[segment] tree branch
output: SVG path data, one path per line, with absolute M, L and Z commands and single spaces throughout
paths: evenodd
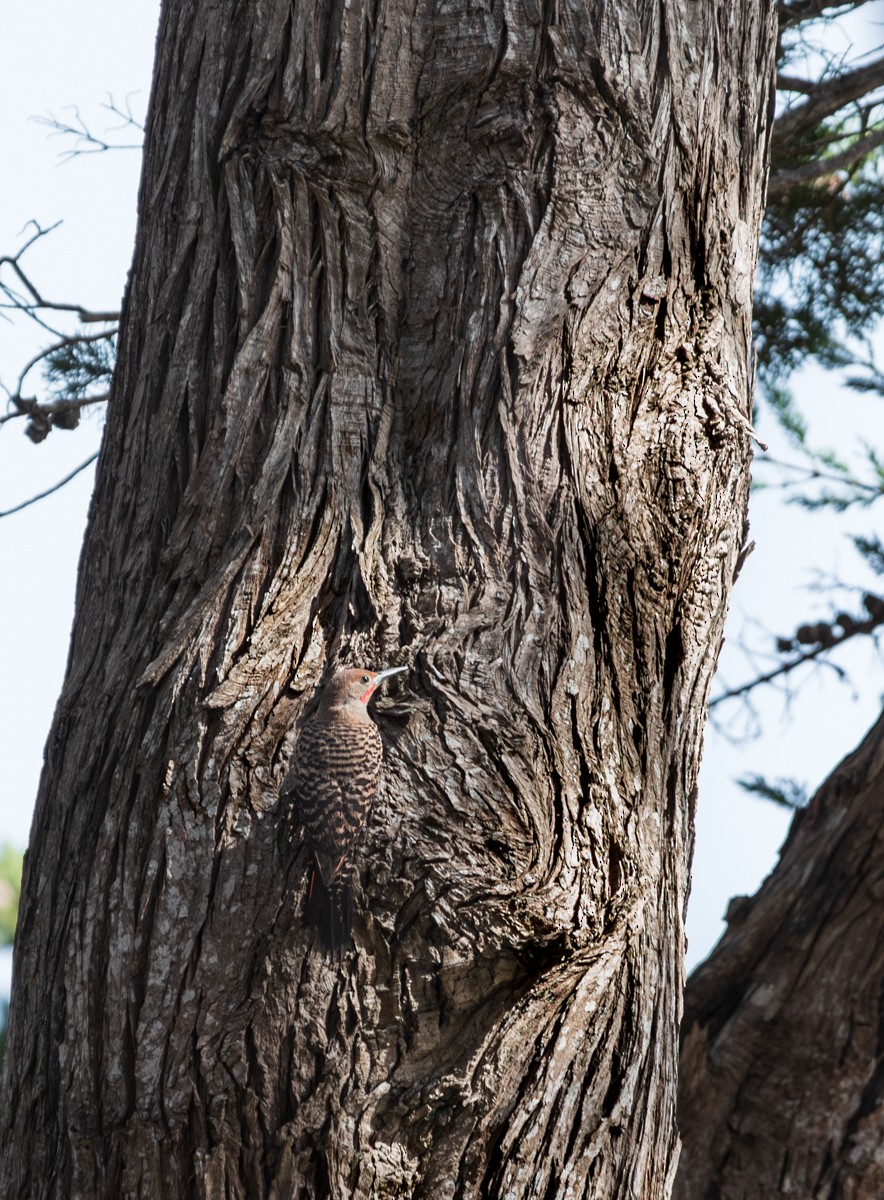
M 721 693 L 709 701 L 710 710 L 728 700 L 745 696 L 756 688 L 789 674 L 799 667 L 815 660 L 856 636 L 867 635 L 884 625 L 884 600 L 868 593 L 863 599 L 870 616 L 864 620 L 854 618 L 846 614 L 839 614 L 834 623 L 820 622 L 813 626 L 803 626 L 797 631 L 795 640 L 807 643 L 816 642 L 811 648 L 780 664 L 770 671 L 757 676 L 744 684 Z M 792 641 L 784 638 L 784 648 L 793 645 Z M 842 632 L 836 634 L 835 627 L 840 627 Z
M 42 350 L 27 363 L 20 373 L 15 395 L 10 397 L 13 402 L 20 399 L 25 380 L 33 368 L 46 360 L 51 355 L 67 347 L 103 341 L 109 341 L 116 336 L 116 328 L 92 334 L 76 334 L 61 338 L 56 342 Z
M 816 81 L 808 80 L 778 73 L 776 80 L 776 87 L 778 91 L 790 91 L 808 95 L 813 93 L 817 85 Z
M 882 1121 L 880 1022 L 882 959 L 879 888 L 884 868 L 884 843 L 880 837 L 884 722 L 880 718 L 858 749 L 838 767 L 793 822 L 776 867 L 754 897 L 736 897 L 727 908 L 728 930 L 709 958 L 694 972 L 686 988 L 679 1081 L 679 1124 L 684 1143 L 675 1200 L 713 1196 L 771 1198 L 787 1194 L 810 1197 L 884 1196 L 884 1170 L 879 1156 Z M 815 736 L 827 730 L 824 715 Z
M 80 115 L 79 108 L 72 106 L 74 116 L 72 122 L 60 121 L 51 112 L 46 116 L 38 116 L 33 118 L 36 123 L 46 126 L 51 130 L 50 136 L 73 137 L 74 147 L 61 153 L 62 160 L 68 161 L 79 156 L 117 150 L 140 150 L 143 143 L 114 143 L 98 136 L 92 132 Z M 102 105 L 107 111 L 121 118 L 122 124 L 111 128 L 105 132 L 116 132 L 122 129 L 135 129 L 143 134 L 145 128 L 132 114 L 127 96 L 125 112 L 114 101 L 110 94 L 107 102 Z
M 72 422 L 70 426 L 56 419 L 70 413 L 77 413 L 84 408 L 97 404 L 104 403 L 109 399 L 109 393 L 106 392 L 77 399 L 67 399 L 41 405 L 38 401 L 18 396 L 10 397 L 10 402 L 16 406 L 16 410 L 0 417 L 0 425 L 19 418 L 26 417 L 33 421 L 62 428 L 75 426 Z M 41 437 L 35 440 L 45 440 Z
M 81 472 L 98 459 L 98 452 L 96 452 L 77 467 L 70 473 L 50 488 L 7 510 L 0 512 L 0 518 L 6 517 L 22 510 L 54 493 L 71 481 Z
M 787 110 L 775 120 L 773 132 L 774 155 L 782 155 L 784 144 L 794 143 L 802 134 L 811 130 L 826 117 L 830 116 L 849 103 L 865 96 L 884 85 L 884 56 L 862 67 L 838 74 L 813 86 L 806 101 Z
M 879 497 L 884 493 L 880 486 L 854 477 L 801 464 L 792 463 L 766 455 L 761 461 L 766 465 L 802 474 L 804 478 L 791 483 L 785 481 L 780 484 L 764 484 L 765 490 L 776 488 L 791 488 L 804 483 L 819 481 L 833 482 L 846 487 L 851 487 L 868 492 L 874 497 Z
M 58 337 L 66 336 L 40 318 L 38 314 L 43 311 L 50 311 L 74 313 L 83 324 L 117 321 L 120 315 L 118 311 L 92 311 L 79 304 L 71 304 L 46 299 L 21 267 L 21 259 L 33 244 L 59 227 L 60 221 L 45 229 L 36 222 L 31 222 L 37 231 L 30 236 L 15 254 L 0 256 L 0 272 L 5 265 L 9 267 L 27 292 L 27 296 L 22 295 L 5 282 L 0 282 L 0 293 L 8 297 L 8 303 L 0 303 L 0 310 L 12 310 L 22 312 Z
M 785 663 L 779 665 L 770 671 L 760 675 L 740 686 L 726 691 L 711 699 L 709 703 L 710 710 L 730 699 L 735 699 L 748 694 L 758 687 L 772 682 L 778 678 L 788 674 L 806 663 L 814 660 L 833 647 L 820 645 Z M 847 640 L 847 636 L 843 636 L 836 644 Z
M 777 5 L 777 15 L 781 32 L 807 22 L 826 16 L 833 17 L 862 7 L 871 0 L 849 0 L 845 3 L 838 3 L 831 0 L 794 0 L 791 4 L 782 0 Z

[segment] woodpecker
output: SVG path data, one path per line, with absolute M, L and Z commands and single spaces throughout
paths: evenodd
M 294 766 L 282 783 L 281 798 L 293 800 L 313 859 L 307 890 L 305 921 L 316 926 L 322 945 L 337 952 L 349 941 L 352 912 L 350 881 L 357 852 L 378 783 L 382 757 L 382 740 L 367 705 L 382 681 L 407 669 L 399 667 L 376 672 L 361 668 L 340 668 L 323 689 L 317 709 L 299 727 Z

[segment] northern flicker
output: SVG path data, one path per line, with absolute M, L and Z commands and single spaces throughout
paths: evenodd
M 407 669 L 399 667 L 377 672 L 359 668 L 340 668 L 323 690 L 317 710 L 302 723 L 297 736 L 295 764 L 282 783 L 281 798 L 292 798 L 313 860 L 307 890 L 305 921 L 316 926 L 322 943 L 329 949 L 338 951 L 349 941 L 351 918 L 350 882 L 356 854 L 378 784 L 382 755 L 381 736 L 368 710 L 368 702 L 383 680 Z

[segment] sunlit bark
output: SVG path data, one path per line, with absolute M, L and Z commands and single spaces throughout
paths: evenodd
M 676 1055 L 691 810 L 707 693 L 742 535 L 747 488 L 751 285 L 763 196 L 774 44 L 771 4 L 716 2 L 307 3 L 182 0 L 163 8 L 136 253 L 81 577 L 70 667 L 50 738 L 25 880 L 4 1100 L 4 1196 L 22 1196 L 665 1197 L 674 1168 Z M 291 730 L 330 663 L 409 664 L 408 683 L 385 717 L 386 767 L 359 870 L 354 952 L 339 964 L 321 956 L 300 922 L 305 855 L 287 842 L 276 790 L 291 753 Z

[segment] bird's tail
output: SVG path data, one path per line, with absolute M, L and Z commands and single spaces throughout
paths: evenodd
M 338 957 L 350 945 L 352 938 L 353 900 L 349 877 L 336 876 L 328 887 L 316 867 L 312 867 L 309 874 L 304 917 L 306 923 L 316 928 L 319 942 L 325 950 Z

